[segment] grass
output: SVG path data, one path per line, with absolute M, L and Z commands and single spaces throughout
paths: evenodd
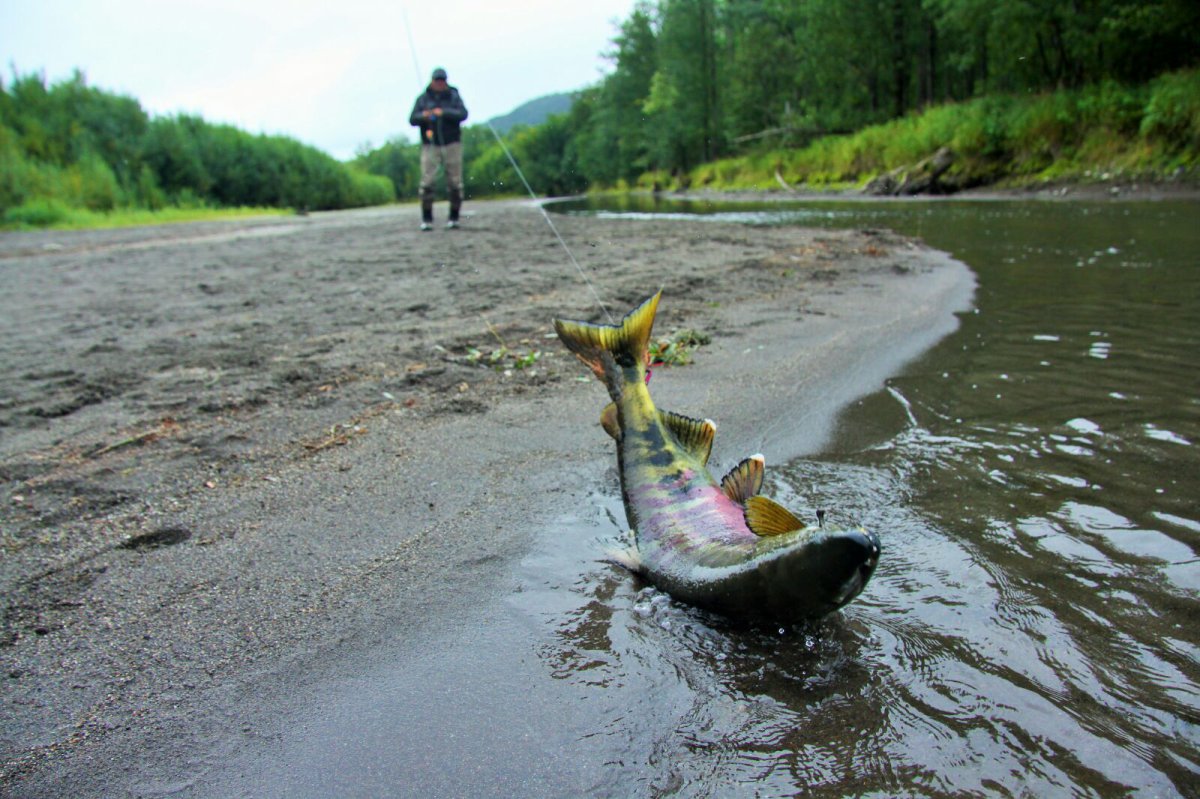
M 538 350 L 511 350 L 506 346 L 502 345 L 486 353 L 474 347 L 467 347 L 466 362 L 473 364 L 485 364 L 497 371 L 512 369 L 522 370 L 533 367 L 540 359 L 543 354 Z
M 690 329 L 683 329 L 668 337 L 651 341 L 649 345 L 649 352 L 652 365 L 659 366 L 681 366 L 691 364 L 693 360 L 693 352 L 695 348 L 710 343 L 711 339 L 708 335 L 702 332 Z
M 294 213 L 286 209 L 243 207 L 239 208 L 169 207 L 158 210 L 140 209 L 120 209 L 102 212 L 70 207 L 57 201 L 41 199 L 30 201 L 5 211 L 0 226 L 4 230 L 53 229 L 64 230 L 113 228 L 246 218 L 264 216 L 285 216 Z
M 644 174 L 638 181 L 639 188 L 779 189 L 781 177 L 788 185 L 817 189 L 859 188 L 874 176 L 921 161 L 942 147 L 950 147 L 958 157 L 945 179 L 949 186 L 961 188 L 982 185 L 1029 185 L 1047 181 L 1080 182 L 1120 179 L 1163 180 L 1200 179 L 1200 69 L 1162 75 L 1147 85 L 1130 87 L 1108 82 L 1079 89 L 1031 95 L 999 95 L 934 107 L 846 135 L 820 138 L 801 148 L 758 151 L 701 165 L 683 177 L 673 177 L 661 172 Z

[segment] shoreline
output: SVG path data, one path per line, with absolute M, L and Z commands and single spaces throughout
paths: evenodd
M 231 753 L 257 751 L 283 708 L 320 699 L 343 665 L 367 659 L 382 642 L 403 649 L 461 610 L 502 599 L 515 563 L 535 545 L 538 526 L 606 483 L 615 458 L 596 422 L 604 390 L 552 337 L 550 317 L 597 318 L 598 311 L 529 201 L 469 202 L 463 231 L 418 234 L 411 206 L 341 212 L 263 223 L 230 222 L 78 236 L 63 246 L 0 258 L 9 285 L 3 357 L 17 379 L 0 400 L 6 646 L 0 649 L 8 690 L 2 786 L 29 796 L 128 790 L 178 781 L 202 793 Z M 665 290 L 655 335 L 690 326 L 713 336 L 689 366 L 657 370 L 652 390 L 660 407 L 716 419 L 715 472 L 759 448 L 770 464 L 819 451 L 839 411 L 953 329 L 970 299 L 974 279 L 963 265 L 892 233 L 747 227 L 715 222 L 600 220 L 567 216 L 555 222 L 615 316 L 658 287 Z
M 652 195 L 670 199 L 770 202 L 845 201 L 877 202 L 1019 200 L 1072 201 L 1127 201 L 1200 200 L 1200 185 L 1190 182 L 1122 180 L 1101 180 L 1095 182 L 1051 181 L 1021 186 L 983 186 L 945 194 L 924 193 L 906 196 L 882 196 L 867 194 L 859 188 L 822 189 L 799 186 L 786 189 L 776 186 L 765 189 L 723 189 L 695 188 L 653 191 L 648 189 L 625 191 L 596 191 L 596 196 L 632 194 Z M 571 198 L 552 198 L 551 202 Z

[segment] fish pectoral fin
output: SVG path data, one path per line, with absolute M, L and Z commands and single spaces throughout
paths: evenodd
M 745 502 L 745 519 L 750 530 L 759 536 L 766 537 L 779 535 L 803 529 L 805 525 L 787 509 L 770 499 L 762 496 L 752 496 Z
M 607 434 L 619 443 L 622 439 L 622 433 L 619 422 L 618 409 L 615 403 L 609 403 L 603 410 L 600 417 L 600 424 Z
M 755 454 L 743 460 L 724 477 L 721 482 L 722 491 L 731 500 L 744 506 L 750 498 L 759 494 L 761 490 L 764 476 L 765 460 L 761 454 Z
M 640 554 L 635 544 L 625 547 L 610 547 L 605 550 L 604 560 L 627 570 L 635 574 L 641 574 L 643 567 Z
M 708 419 L 700 420 L 660 409 L 659 416 L 664 426 L 671 432 L 682 447 L 700 460 L 702 464 L 707 464 L 711 451 L 716 430 L 715 423 Z

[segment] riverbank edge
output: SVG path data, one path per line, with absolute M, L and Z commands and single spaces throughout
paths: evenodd
M 1200 200 L 1200 179 L 1193 181 L 1147 180 L 1115 180 L 1086 182 L 1061 180 L 982 186 L 946 194 L 922 194 L 900 197 L 881 197 L 864 192 L 860 185 L 815 188 L 802 185 L 786 188 L 779 187 L 746 189 L 701 187 L 697 188 L 652 190 L 643 188 L 626 190 L 598 189 L 581 196 L 596 197 L 637 195 L 671 199 L 700 200 L 730 202 L 799 202 L 842 201 L 891 202 L 1012 200 L 1113 201 Z M 548 198 L 544 202 L 551 203 L 572 198 Z

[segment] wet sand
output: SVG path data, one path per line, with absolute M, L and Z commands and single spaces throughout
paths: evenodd
M 419 663 L 421 641 L 446 626 L 484 624 L 478 609 L 502 599 L 541 525 L 615 481 L 613 452 L 596 422 L 604 390 L 552 337 L 553 315 L 599 320 L 601 312 L 536 208 L 521 202 L 470 203 L 463 230 L 418 233 L 412 206 L 294 217 L 101 232 L 0 234 L 0 358 L 6 378 L 0 392 L 0 594 L 3 598 L 0 676 L 4 681 L 0 787 L 13 796 L 202 794 L 231 783 L 222 766 L 239 753 L 260 750 L 282 707 L 320 701 L 329 679 L 346 678 L 383 643 Z M 556 219 L 559 229 L 614 317 L 660 286 L 664 292 L 656 334 L 692 327 L 712 337 L 690 366 L 657 369 L 652 389 L 661 407 L 716 419 L 715 472 L 758 450 L 772 463 L 817 451 L 838 411 L 951 330 L 974 285 L 966 268 L 916 243 L 883 231 L 836 232 L 673 220 Z

